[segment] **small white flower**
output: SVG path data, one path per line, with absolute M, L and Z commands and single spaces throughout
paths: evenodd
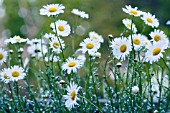
M 59 14 L 64 13 L 65 6 L 64 6 L 61 4 L 48 4 L 50 5 L 42 6 L 44 7 L 40 9 L 40 15 L 47 15 L 49 17 L 50 16 L 54 16 Z
M 52 55 L 48 58 L 49 57 L 45 57 L 45 61 L 47 62 L 50 61 L 57 62 L 61 59 L 57 56 L 52 56 Z
M 35 38 L 30 40 L 29 41 L 28 39 L 27 44 L 33 45 L 36 44 L 34 45 L 38 44 L 42 44 L 40 43 L 44 44 L 44 40 L 39 39 Z
M 57 37 L 51 39 L 51 41 L 50 41 L 50 48 L 52 48 L 52 51 L 58 54 L 58 53 L 61 53 L 63 51 L 61 50 L 61 46 L 63 50 L 65 47 L 64 41 L 61 38 L 58 37 L 58 39 L 57 39 Z M 58 40 L 58 39 L 60 39 Z M 61 44 L 61 45 L 60 45 Z
M 2 63 L 6 62 L 7 56 L 8 56 L 7 51 L 3 50 L 5 49 L 0 48 L 0 65 L 2 65 Z
M 85 55 L 80 55 L 77 57 L 78 58 L 76 59 L 80 61 L 82 65 L 85 63 L 86 59 Z
M 127 29 L 131 30 L 131 27 L 132 27 L 132 30 L 135 34 L 137 31 L 137 29 L 134 23 L 132 24 L 132 22 L 132 20 L 125 18 L 127 19 L 123 19 L 122 21 L 124 25 L 125 25 Z M 131 25 L 133 26 L 130 25 L 133 24 Z
M 83 53 L 89 52 L 87 53 L 90 55 L 96 52 L 97 52 L 97 51 L 100 47 L 100 43 L 99 42 L 89 38 L 85 38 L 87 39 L 83 39 L 85 40 L 81 42 L 80 45 L 82 48 L 83 49 L 81 49 Z
M 3 69 L 2 70 L 0 73 L 0 79 L 6 83 L 9 83 L 11 80 L 9 71 L 11 70 L 7 68 Z
M 9 71 L 9 77 L 10 77 L 12 81 L 17 81 L 23 79 L 24 79 L 24 78 L 26 75 L 26 73 L 25 73 L 23 68 L 15 65 L 16 66 L 11 67 L 11 69 Z
M 144 40 L 144 44 L 145 48 L 148 48 L 148 45 L 152 44 L 151 43 L 150 39 L 149 41 L 148 39 L 144 34 L 143 36 Z
M 89 15 L 83 11 L 79 11 L 78 9 L 72 9 L 71 13 L 75 14 L 76 15 L 81 17 L 82 18 L 87 18 L 88 20 L 89 16 Z
M 139 92 L 139 87 L 137 86 L 133 86 L 132 88 L 132 92 L 135 94 Z
M 140 18 L 146 23 L 144 24 L 146 24 L 152 27 L 152 28 L 156 27 L 156 29 L 159 25 L 158 19 L 154 17 L 156 16 L 154 15 L 153 15 L 148 12 L 149 13 L 143 13 L 143 17 Z
M 7 39 L 5 40 L 5 44 L 12 43 L 10 44 L 20 43 L 27 42 L 29 40 L 27 39 L 22 38 L 19 36 L 14 36 L 13 38 Z
M 95 52 L 91 54 L 92 57 L 96 57 L 100 58 L 101 57 L 101 53 L 97 52 Z
M 66 63 L 65 61 L 64 64 L 62 66 L 62 70 L 65 71 L 66 70 L 69 75 L 71 72 L 76 73 L 78 69 L 82 66 L 82 62 L 80 60 L 76 60 L 75 58 L 68 57 L 70 58 L 66 59 Z
M 97 33 L 93 31 L 91 32 L 89 32 L 89 37 L 94 40 L 99 42 L 102 43 L 104 42 L 103 37 Z
M 75 106 L 76 105 L 78 105 L 77 100 L 79 100 L 79 98 L 77 96 L 78 92 L 80 88 L 78 85 L 74 84 L 74 82 L 72 83 L 69 84 L 71 85 L 68 85 L 66 89 L 67 91 L 67 95 L 62 96 L 65 98 L 63 99 L 66 99 L 65 105 L 69 110 Z
M 124 12 L 130 14 L 128 15 L 138 16 L 142 15 L 143 12 L 139 10 L 138 9 L 137 7 L 133 8 L 132 9 L 131 5 L 126 5 L 125 8 L 122 8 Z
M 121 38 L 116 38 L 112 41 L 110 46 L 112 49 L 113 55 L 118 59 L 123 60 L 121 61 L 125 60 L 126 56 L 129 55 L 129 54 L 132 49 L 132 48 L 130 40 L 126 39 L 128 38 L 123 37 Z
M 134 47 L 135 50 L 140 50 L 142 46 L 146 45 L 145 44 L 145 36 L 144 36 L 140 34 L 133 34 L 132 36 L 132 40 Z M 128 39 L 131 39 L 131 36 L 129 36 Z
M 57 29 L 57 31 L 58 36 L 63 36 L 64 37 L 69 35 L 71 31 L 70 25 L 66 22 L 68 21 L 63 20 L 59 20 L 54 23 L 51 23 L 50 27 L 52 28 L 55 33 Z
M 170 21 L 169 19 L 166 23 L 166 25 L 170 25 Z
M 48 34 L 46 33 L 43 37 L 47 39 L 51 39 L 55 37 L 55 35 L 50 33 Z

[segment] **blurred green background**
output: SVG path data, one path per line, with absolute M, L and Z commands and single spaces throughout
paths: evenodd
M 59 3 L 63 4 L 66 8 L 65 13 L 60 15 L 59 18 L 62 19 L 67 20 L 69 24 L 73 27 L 77 25 L 84 25 L 85 29 L 85 33 L 82 35 L 75 35 L 76 40 L 75 45 L 75 49 L 79 48 L 79 44 L 84 38 L 88 37 L 88 31 L 95 31 L 103 36 L 106 42 L 102 46 L 101 51 L 107 51 L 108 45 L 108 34 L 112 34 L 114 37 L 119 36 L 124 29 L 124 25 L 122 23 L 122 19 L 126 18 L 130 18 L 130 16 L 122 11 L 122 8 L 126 5 L 132 5 L 132 7 L 137 6 L 139 10 L 145 11 L 155 15 L 159 20 L 160 24 L 159 28 L 165 32 L 170 37 L 170 31 L 169 33 L 170 26 L 166 25 L 167 20 L 170 20 L 170 0 L 0 0 L 0 28 L 1 46 L 3 46 L 3 40 L 7 38 L 12 37 L 15 35 L 19 35 L 22 37 L 28 37 L 29 39 L 34 38 L 40 38 L 42 34 L 48 33 L 52 32 L 49 26 L 49 24 L 54 21 L 46 16 L 41 16 L 39 13 L 40 8 L 44 5 L 54 3 Z M 89 19 L 77 19 L 76 15 L 71 14 L 71 9 L 76 8 L 80 10 L 84 11 L 89 14 Z M 141 31 L 143 23 L 142 23 L 141 19 L 138 18 L 134 20 L 139 32 Z M 63 39 L 67 42 L 65 43 L 72 41 L 71 35 Z M 148 36 L 148 34 L 152 28 L 147 26 L 145 34 Z M 74 53 L 69 51 L 68 51 L 68 57 Z M 72 46 L 69 42 L 66 46 Z M 108 57 L 105 53 L 103 57 Z M 78 20 L 78 22 L 74 21 Z

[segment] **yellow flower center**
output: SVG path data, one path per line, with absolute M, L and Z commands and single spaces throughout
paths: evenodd
M 128 28 L 131 28 L 131 24 L 127 24 Z
M 158 55 L 160 53 L 161 49 L 159 48 L 155 48 L 152 53 L 153 53 L 154 56 Z
M 95 36 L 94 35 L 93 39 L 97 40 L 99 39 Z
M 155 41 L 157 42 L 157 41 L 161 40 L 161 37 L 158 35 L 157 34 L 154 38 Z
M 53 45 L 54 48 L 57 48 L 61 45 L 57 42 L 54 42 Z
M 12 74 L 13 77 L 18 77 L 19 76 L 19 72 L 17 71 L 13 71 Z
M 5 74 L 4 73 L 4 78 L 7 79 L 9 79 L 9 77 Z
M 73 100 L 74 100 L 76 96 L 76 92 L 74 91 L 70 94 L 70 98 Z
M 139 45 L 140 44 L 140 40 L 136 38 L 133 40 L 133 42 L 134 44 Z
M 21 38 L 20 37 L 16 37 L 15 41 L 16 40 L 17 41 L 21 41 Z
M 4 57 L 3 54 L 0 54 L 0 59 L 1 61 Z
M 147 18 L 147 22 L 152 23 L 153 23 L 153 20 L 151 18 Z
M 120 51 L 124 53 L 125 52 L 127 47 L 126 46 L 124 43 L 122 46 L 121 44 Z
M 60 26 L 57 28 L 61 31 L 64 31 L 64 26 Z
M 91 49 L 95 46 L 93 45 L 95 44 L 89 43 L 87 45 L 86 43 L 86 48 Z
M 56 12 L 57 10 L 57 8 L 52 8 L 54 7 L 50 8 L 49 7 L 49 12 Z
M 129 13 L 136 15 L 139 13 L 135 10 L 133 9 L 129 11 L 131 12 Z
M 68 64 L 69 67 L 73 67 L 77 64 L 75 62 L 71 62 Z

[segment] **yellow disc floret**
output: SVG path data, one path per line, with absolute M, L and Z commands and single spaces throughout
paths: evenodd
M 49 12 L 56 12 L 57 10 L 57 8 L 52 8 L 54 7 L 50 8 L 49 7 Z
M 58 26 L 59 31 L 64 31 L 64 26 Z
M 74 91 L 70 94 L 70 98 L 73 100 L 74 100 L 76 96 L 76 92 Z
M 17 71 L 13 71 L 12 74 L 13 77 L 18 77 L 19 76 L 19 72 Z
M 136 38 L 135 39 L 134 37 L 133 42 L 135 45 L 139 45 L 140 44 L 140 40 Z
M 90 49 L 94 48 L 94 44 L 90 43 L 88 43 L 87 45 L 86 43 L 86 48 Z
M 69 67 L 73 67 L 77 64 L 75 62 L 71 62 L 68 64 Z
M 159 48 L 155 48 L 152 53 L 153 53 L 154 56 L 158 55 L 160 53 L 161 49 Z
M 126 50 L 127 47 L 125 44 L 121 45 L 120 50 L 120 51 L 124 53 Z

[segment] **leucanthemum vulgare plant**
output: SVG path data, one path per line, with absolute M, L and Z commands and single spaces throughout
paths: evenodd
M 168 112 L 169 106 L 169 98 L 170 92 L 169 87 L 170 83 L 169 46 L 169 40 L 166 34 L 159 27 L 159 21 L 155 16 L 148 12 L 141 11 L 129 5 L 122 9 L 124 12 L 130 15 L 131 18 L 126 18 L 122 20 L 125 30 L 118 36 L 109 35 L 109 41 L 108 50 L 110 53 L 104 64 L 99 61 L 103 54 L 99 52 L 104 40 L 101 34 L 94 31 L 90 31 L 79 44 L 79 48 L 75 48 L 74 41 L 76 36 L 75 31 L 80 24 L 78 20 L 88 19 L 89 15 L 83 11 L 77 9 L 73 9 L 69 12 L 75 16 L 75 26 L 71 26 L 69 20 L 60 19 L 60 14 L 64 15 L 65 6 L 61 4 L 49 4 L 40 9 L 40 15 L 44 15 L 44 18 L 49 18 L 52 20 L 49 29 L 50 27 L 52 32 L 44 33 L 42 37 L 33 39 L 23 38 L 16 36 L 6 39 L 4 43 L 15 48 L 9 49 L 0 48 L 0 60 L 1 70 L 0 75 L 1 83 L 0 112 L 19 112 L 44 113 L 49 112 L 68 113 L 66 112 L 75 113 L 84 112 L 119 113 L 130 112 L 134 113 L 161 112 Z M 141 32 L 138 28 L 140 25 L 134 21 L 140 18 L 143 23 L 143 28 Z M 152 27 L 152 31 L 147 35 L 145 32 L 146 27 Z M 69 49 L 73 51 L 71 56 L 68 56 L 65 51 Z M 69 44 L 65 43 L 65 38 L 71 38 L 72 42 Z M 28 58 L 22 58 L 26 51 Z

